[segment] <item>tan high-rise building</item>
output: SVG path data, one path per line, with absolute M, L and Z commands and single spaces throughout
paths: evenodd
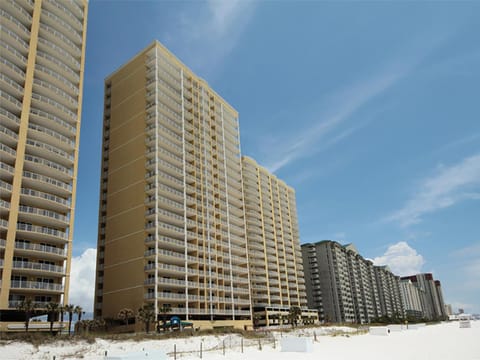
M 49 302 L 66 303 L 68 299 L 69 280 L 76 188 L 87 15 L 87 0 L 1 0 L 0 73 L 0 192 L 0 319 L 3 323 L 16 320 L 19 314 L 14 310 L 21 301 L 30 299 L 41 309 Z
M 258 325 L 272 325 L 287 321 L 289 312 L 291 307 L 298 307 L 302 309 L 302 315 L 304 322 L 314 321 L 318 319 L 317 310 L 309 311 L 307 307 L 307 301 L 299 234 L 295 196 L 293 189 L 266 169 L 257 164 L 254 160 L 248 157 L 243 157 L 242 161 L 247 227 L 247 236 L 252 294 L 252 304 Z
M 248 259 L 245 237 L 245 222 L 243 201 L 238 116 L 237 112 L 202 80 L 159 43 L 154 42 L 105 80 L 103 147 L 95 303 L 95 317 L 116 318 L 120 309 L 129 308 L 135 311 L 147 303 L 153 304 L 157 315 L 165 305 L 171 308 L 170 315 L 211 325 L 210 321 L 231 322 L 241 326 L 251 324 L 251 314 Z

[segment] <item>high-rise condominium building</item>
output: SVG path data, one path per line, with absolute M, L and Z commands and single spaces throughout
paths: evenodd
M 419 319 L 423 318 L 424 314 L 422 306 L 422 299 L 425 295 L 425 291 L 418 287 L 414 285 L 412 281 L 408 278 L 404 279 L 402 278 L 400 281 L 400 287 L 402 299 L 404 305 L 405 311 L 406 316 L 410 318 Z
M 277 324 L 282 316 L 286 321 L 290 308 L 294 306 L 299 307 L 303 310 L 302 316 L 305 322 L 318 319 L 317 311 L 308 311 L 299 234 L 294 190 L 266 169 L 260 166 L 252 158 L 242 157 L 243 177 L 247 226 L 247 236 L 252 295 L 252 300 L 254 311 L 259 316 L 255 320 L 264 325 Z
M 18 320 L 19 313 L 14 310 L 22 300 L 31 300 L 41 309 L 49 302 L 66 303 L 68 299 L 69 280 L 76 187 L 87 14 L 87 0 L 1 0 L 0 4 L 1 20 L 0 55 L 0 94 L 1 98 L 0 119 L 0 277 L 1 281 L 0 300 L 0 320 L 4 322 Z
M 443 294 L 440 281 L 434 279 L 432 273 L 423 273 L 401 278 L 405 281 L 410 280 L 412 284 L 420 289 L 420 298 L 424 317 L 429 320 L 439 320 L 446 319 L 447 315 L 445 309 Z
M 116 318 L 120 309 L 129 308 L 135 311 L 145 304 L 153 304 L 157 315 L 165 305 L 171 308 L 170 313 L 195 322 L 205 320 L 232 321 L 241 326 L 251 324 L 251 315 L 248 258 L 245 236 L 245 222 L 239 138 L 238 114 L 229 104 L 158 42 L 154 42 L 105 80 L 103 147 L 95 304 L 95 317 Z
M 392 316 L 397 313 L 403 315 L 403 310 L 399 286 L 399 278 L 394 275 L 385 267 L 374 266 L 372 262 L 363 258 L 352 244 L 342 245 L 335 241 L 325 240 L 312 244 L 308 243 L 302 245 L 302 252 L 305 275 L 308 306 L 319 310 L 320 320 L 328 322 L 344 322 L 367 323 L 380 316 Z

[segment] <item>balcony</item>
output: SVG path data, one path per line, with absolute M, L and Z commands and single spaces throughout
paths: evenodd
M 50 226 L 66 227 L 69 223 L 69 218 L 66 216 L 56 212 L 39 208 L 23 205 L 19 205 L 19 221 L 28 221 L 30 220 L 43 225 Z
M 30 187 L 30 186 L 42 191 L 59 195 L 63 197 L 68 198 L 71 194 L 72 190 L 72 186 L 69 184 L 50 177 L 41 175 L 27 171 L 23 171 L 23 185 Z
M 34 252 L 41 253 L 42 257 L 58 259 L 59 258 L 66 258 L 67 254 L 67 250 L 64 248 L 57 247 L 50 245 L 21 242 L 15 241 L 15 253 L 22 254 L 30 255 Z
M 78 46 L 80 46 L 82 41 L 82 37 L 77 30 L 66 21 L 65 21 L 60 17 L 49 11 L 45 9 L 42 12 L 42 19 L 45 23 L 51 27 L 61 31 L 73 42 Z
M 37 123 L 45 128 L 49 128 L 54 131 L 66 137 L 73 136 L 76 134 L 76 128 L 68 123 L 59 118 L 48 113 L 31 107 L 30 114 L 32 119 Z
M 36 93 L 32 93 L 32 105 L 36 108 L 47 112 L 53 115 L 61 118 L 65 118 L 72 123 L 75 124 L 77 120 L 77 114 L 72 111 L 68 108 L 60 103 L 49 98 L 45 96 L 39 95 Z
M 74 84 L 78 84 L 80 79 L 79 73 L 73 70 L 62 61 L 53 56 L 50 55 L 38 49 L 37 54 L 37 61 L 38 63 L 47 67 L 51 69 L 53 68 L 59 74 L 64 77 L 69 81 Z
M 55 162 L 44 159 L 40 157 L 25 154 L 25 169 L 29 171 L 34 170 L 32 171 L 44 173 L 46 176 L 50 176 L 55 178 L 59 178 L 64 181 L 67 182 L 71 181 L 73 174 L 72 169 L 63 166 Z
M 43 126 L 32 123 L 29 123 L 29 137 L 33 139 L 48 143 L 54 143 L 58 147 L 66 151 L 72 151 L 75 147 L 75 142 L 69 138 L 57 132 Z
M 48 241 L 53 243 L 62 244 L 68 241 L 68 233 L 50 227 L 34 225 L 27 223 L 17 223 L 17 233 L 22 236 L 26 238 L 38 241 Z
M 34 290 L 36 294 L 39 290 L 42 292 L 63 292 L 64 288 L 61 284 L 50 283 L 30 281 L 19 281 L 11 280 L 11 288 L 13 289 L 30 290 Z
M 13 270 L 25 270 L 30 273 L 44 274 L 47 273 L 54 273 L 60 275 L 64 275 L 65 271 L 63 267 L 61 266 L 46 264 L 27 261 L 13 261 Z
M 74 27 L 77 31 L 81 32 L 83 25 L 81 19 L 83 19 L 83 14 L 81 15 L 76 11 L 69 8 L 74 4 L 67 6 L 66 8 L 67 2 L 63 2 L 47 0 L 43 2 L 45 8 L 54 13 L 58 16 L 66 21 Z M 73 14 L 76 13 L 77 15 Z
M 70 201 L 61 197 L 47 193 L 39 191 L 26 188 L 21 188 L 21 201 L 23 204 L 35 206 L 41 208 L 46 208 L 54 211 L 65 212 L 69 211 L 70 207 Z
M 72 83 L 66 78 L 55 71 L 50 69 L 47 67 L 40 64 L 36 64 L 35 67 L 36 72 L 35 73 L 35 77 L 42 80 L 47 81 L 51 83 L 70 94 L 74 96 L 78 96 L 78 87 Z
M 31 25 L 32 17 L 30 13 L 26 11 L 23 7 L 13 0 L 4 0 L 2 6 L 3 4 L 5 5 L 5 9 L 17 19 L 21 21 L 23 25 L 28 27 Z
M 8 111 L 12 113 L 18 113 L 21 111 L 22 107 L 22 103 L 14 97 L 5 92 L 0 90 L 0 95 L 2 107 L 3 107 Z
M 8 93 L 18 99 L 21 99 L 23 96 L 24 88 L 15 81 L 10 78 L 6 75 L 2 73 L 0 73 L 0 89 L 7 92 Z
M 5 27 L 6 26 L 2 26 L 2 40 L 3 40 L 11 46 L 13 47 L 20 52 L 26 55 L 28 51 L 29 47 L 27 42 L 18 35 L 17 32 L 11 30 Z M 3 21 L 2 24 L 3 25 Z
M 40 27 L 39 36 L 50 41 L 55 43 L 55 44 L 71 54 L 78 59 L 81 55 L 81 48 L 70 40 L 70 39 L 61 33 L 57 31 L 53 28 L 40 22 Z

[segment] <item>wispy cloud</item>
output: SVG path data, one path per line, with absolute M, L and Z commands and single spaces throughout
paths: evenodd
M 385 110 L 385 101 L 381 106 L 377 105 L 369 110 L 369 120 L 364 123 L 358 120 L 355 125 L 349 123 L 361 109 L 375 99 L 385 94 L 401 81 L 410 75 L 435 51 L 451 37 L 451 33 L 427 33 L 419 35 L 409 43 L 399 47 L 397 53 L 393 54 L 391 60 L 377 66 L 374 73 L 365 73 L 342 90 L 333 91 L 330 95 L 322 96 L 318 101 L 322 108 L 302 114 L 298 113 L 294 115 L 304 117 L 303 123 L 310 124 L 305 128 L 301 128 L 286 135 L 271 139 L 263 155 L 262 163 L 271 171 L 275 172 L 287 166 L 296 160 L 310 156 L 326 150 L 350 137 L 361 128 L 367 125 Z M 272 154 L 271 147 L 277 150 Z
M 254 1 L 229 0 L 230 1 L 210 0 L 206 2 L 190 3 L 179 16 L 175 19 L 173 27 L 175 31 L 166 35 L 165 41 L 170 47 L 179 49 L 178 53 L 182 54 L 190 66 L 201 74 L 212 76 L 211 72 L 217 69 L 236 45 L 252 17 L 256 5 Z
M 339 132 L 338 127 L 347 120 L 364 105 L 377 96 L 388 89 L 400 79 L 405 74 L 396 71 L 392 72 L 389 71 L 367 81 L 349 86 L 349 89 L 334 94 L 331 98 L 343 99 L 326 109 L 319 112 L 317 119 L 313 121 L 313 125 L 306 129 L 302 129 L 296 134 L 289 134 L 289 138 L 294 140 L 288 140 L 281 138 L 274 140 L 278 143 L 273 147 L 281 150 L 275 153 L 275 158 L 267 160 L 266 166 L 270 171 L 275 172 L 297 159 L 323 151 L 344 140 L 363 127 L 369 122 L 362 123 L 346 128 Z
M 461 161 L 449 167 L 441 167 L 436 174 L 420 182 L 419 190 L 415 192 L 402 208 L 394 212 L 385 219 L 388 221 L 398 222 L 403 228 L 420 222 L 423 215 L 450 207 L 464 200 L 480 199 L 480 154 L 476 154 Z
M 389 246 L 385 253 L 381 256 L 374 258 L 373 261 L 375 265 L 388 265 L 392 272 L 397 275 L 406 276 L 420 273 L 425 261 L 422 255 L 418 254 L 416 250 L 411 247 L 407 242 L 401 241 L 393 245 Z

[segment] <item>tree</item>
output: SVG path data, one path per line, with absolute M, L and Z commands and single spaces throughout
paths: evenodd
M 31 299 L 26 299 L 24 300 L 23 300 L 18 304 L 17 309 L 18 310 L 25 313 L 25 326 L 26 332 L 28 332 L 29 326 L 29 322 L 33 312 L 34 312 L 35 308 L 35 304 L 33 303 Z
M 147 305 L 143 305 L 143 307 L 138 310 L 137 314 L 137 318 L 141 321 L 145 323 L 145 326 L 146 332 L 148 335 L 149 331 L 150 323 L 156 320 L 156 317 L 154 309 L 153 304 L 145 304 Z
M 58 311 L 60 315 L 60 322 L 63 323 L 64 321 L 65 306 L 64 306 L 60 304 L 59 307 Z
M 83 312 L 83 308 L 80 306 L 75 306 L 74 311 L 74 312 L 77 316 L 77 321 L 81 321 L 81 319 Z
M 71 332 L 71 326 L 73 318 L 73 315 L 75 307 L 73 304 L 67 304 L 69 305 L 65 305 L 64 309 L 66 310 L 64 311 L 68 313 L 69 320 L 68 331 L 70 336 Z
M 162 315 L 162 324 L 165 331 L 166 326 L 167 316 L 168 312 L 169 314 L 172 310 L 171 307 L 167 305 L 162 305 L 158 310 Z
M 53 336 L 53 325 L 60 307 L 58 303 L 51 302 L 46 305 L 46 307 L 48 315 L 48 320 L 50 323 L 50 331 Z
M 123 308 L 125 309 L 120 310 L 117 316 L 118 316 L 119 319 L 123 320 L 126 324 L 128 327 L 129 323 L 129 319 L 134 316 L 134 311 L 128 308 Z
M 302 312 L 299 306 L 293 306 L 291 307 L 290 307 L 288 316 L 289 320 L 293 327 L 297 326 L 298 318 L 301 314 Z

